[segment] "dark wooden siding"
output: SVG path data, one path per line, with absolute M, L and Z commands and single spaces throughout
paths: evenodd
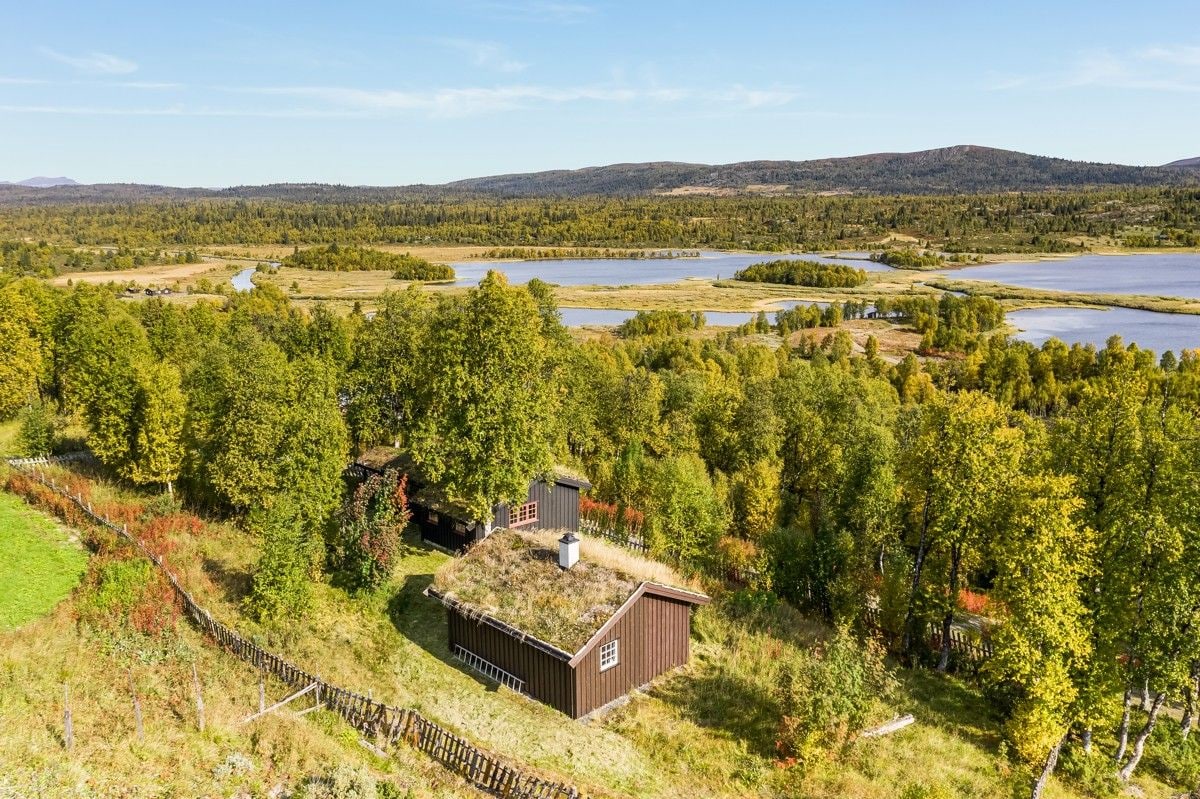
M 412 507 L 412 522 L 416 523 L 420 530 L 422 539 L 452 551 L 460 551 L 474 540 L 472 531 L 458 532 L 457 525 L 465 523 L 444 512 L 437 513 L 438 519 L 436 523 L 429 520 L 431 511 L 423 506 L 414 503 Z
M 573 486 L 555 483 L 551 484 L 539 480 L 531 482 L 525 502 L 538 502 L 538 522 L 522 526 L 532 529 L 561 529 L 579 531 L 579 489 Z M 508 505 L 497 505 L 494 523 L 496 527 L 508 527 L 510 519 Z
M 450 646 L 457 644 L 525 681 L 527 694 L 571 716 L 574 703 L 574 686 L 570 667 L 566 661 L 558 659 L 487 624 L 469 618 L 448 607 L 449 639 Z
M 668 670 L 686 664 L 689 656 L 690 606 L 687 602 L 644 594 L 618 622 L 575 667 L 575 706 L 570 715 L 577 718 L 607 704 Z M 620 639 L 618 664 L 602 672 L 598 669 L 602 644 Z

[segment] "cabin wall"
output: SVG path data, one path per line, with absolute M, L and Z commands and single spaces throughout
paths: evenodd
M 414 502 L 411 506 L 412 522 L 418 525 L 423 540 L 437 545 L 454 552 L 462 550 L 474 540 L 474 533 L 469 528 L 461 531 L 457 527 L 465 522 L 443 512 L 435 512 Z M 436 522 L 430 520 L 431 513 L 436 513 L 438 518 Z
M 538 502 L 538 518 L 537 522 L 521 526 L 530 529 L 558 529 L 579 531 L 579 489 L 573 486 L 539 481 L 531 482 L 525 502 Z M 495 526 L 499 528 L 507 528 L 510 523 L 509 505 L 500 504 L 496 507 Z
M 577 718 L 605 705 L 669 670 L 688 663 L 690 642 L 690 605 L 682 601 L 646 594 L 640 598 L 574 669 L 575 705 L 570 714 Z M 603 644 L 619 638 L 619 664 L 600 672 L 600 651 Z
M 532 697 L 570 715 L 574 704 L 574 686 L 570 667 L 567 662 L 554 657 L 488 624 L 468 618 L 455 609 L 447 608 L 450 646 L 457 644 L 526 682 L 526 692 Z

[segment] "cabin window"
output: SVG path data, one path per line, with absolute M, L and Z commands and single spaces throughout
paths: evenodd
M 600 648 L 600 671 L 604 671 L 619 664 L 619 638 L 612 641 L 602 644 Z
M 428 511 L 427 517 L 428 523 L 436 525 L 439 524 L 440 520 L 439 514 L 435 511 Z
M 516 527 L 534 523 L 538 521 L 538 503 L 535 501 L 511 508 L 510 512 L 509 527 Z
M 465 522 L 460 521 L 455 523 L 455 531 L 461 534 L 465 534 L 467 530 Z

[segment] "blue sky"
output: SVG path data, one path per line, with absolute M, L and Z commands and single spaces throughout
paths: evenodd
M 929 2 L 617 2 L 613 0 L 452 0 L 404 2 L 42 2 L 0 1 L 0 180 L 64 174 L 85 182 L 129 181 L 212 186 L 288 181 L 396 184 L 445 181 L 477 175 L 633 161 L 676 160 L 716 163 L 752 159 L 801 159 L 974 143 L 1079 159 L 1151 164 L 1200 155 L 1200 12 L 1189 2 Z

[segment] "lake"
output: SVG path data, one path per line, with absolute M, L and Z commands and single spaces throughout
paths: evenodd
M 940 271 L 939 275 L 953 279 L 970 279 L 988 281 L 1029 288 L 1096 293 L 1131 294 L 1180 297 L 1200 299 L 1200 253 L 1176 253 L 1140 255 L 1085 255 L 1067 258 L 1032 262 L 995 264 Z
M 633 310 L 562 307 L 560 311 L 563 324 L 568 327 L 591 326 L 616 326 L 633 317 L 637 312 Z M 758 312 L 735 312 L 703 311 L 707 327 L 736 327 L 755 319 Z M 828 302 L 795 301 L 790 300 L 774 303 L 775 307 L 765 309 L 769 320 L 773 324 L 777 310 L 793 308 L 798 305 L 808 305 L 815 304 L 823 308 L 829 306 Z
M 561 285 L 638 285 L 670 283 L 689 278 L 712 280 L 718 278 L 731 279 L 736 271 L 752 264 L 778 259 L 805 260 L 853 266 L 869 271 L 891 271 L 891 267 L 867 260 L 854 260 L 811 254 L 789 254 L 771 253 L 751 254 L 704 251 L 699 258 L 653 259 L 549 259 L 495 263 L 472 261 L 452 264 L 460 285 L 476 285 L 491 268 L 505 273 L 510 283 L 517 284 L 525 283 L 534 278 Z
M 1137 343 L 1139 347 L 1160 353 L 1169 349 L 1178 354 L 1182 349 L 1200 348 L 1200 315 L 1172 314 L 1122 308 L 1097 309 L 1085 308 L 1036 308 L 1009 312 L 1005 317 L 1008 323 L 1020 329 L 1015 337 L 1039 346 L 1050 338 L 1057 338 L 1067 343 L 1093 344 L 1100 349 L 1112 334 L 1120 334 L 1126 344 Z

